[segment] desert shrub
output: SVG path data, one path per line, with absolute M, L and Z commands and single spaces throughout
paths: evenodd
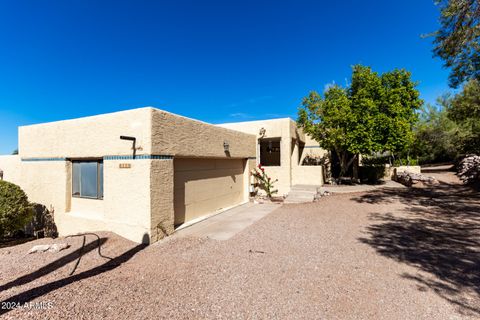
M 408 165 L 410 166 L 414 166 L 418 165 L 419 161 L 417 159 L 413 158 L 407 158 L 409 159 L 403 158 L 399 158 L 401 159 L 395 159 L 393 162 L 393 166 L 397 167 L 400 166 L 404 166 Z
M 20 187 L 12 183 L 6 181 L 0 180 L 0 237 L 8 236 L 14 232 L 22 229 L 32 219 L 33 213 L 32 207 L 28 200 L 28 197 Z

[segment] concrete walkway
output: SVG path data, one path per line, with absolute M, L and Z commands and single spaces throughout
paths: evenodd
M 205 237 L 217 240 L 227 240 L 243 230 L 281 206 L 282 205 L 269 203 L 259 204 L 249 203 L 242 205 L 231 209 L 185 228 L 177 231 L 173 235 L 173 237 L 187 237 L 191 236 L 198 237 Z

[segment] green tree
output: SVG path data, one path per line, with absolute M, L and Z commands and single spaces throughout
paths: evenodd
M 448 110 L 448 114 L 449 118 L 457 123 L 462 129 L 464 133 L 461 137 L 461 148 L 463 153 L 475 153 L 480 154 L 480 81 L 476 80 L 471 80 L 463 86 L 463 90 L 455 96 L 452 100 Z
M 393 153 L 403 152 L 409 148 L 413 140 L 412 127 L 417 119 L 415 111 L 421 106 L 422 102 L 419 98 L 419 92 L 415 89 L 416 83 L 411 80 L 410 73 L 404 70 L 396 70 L 379 75 L 368 67 L 357 65 L 353 67 L 351 84 L 347 89 L 336 85 L 329 87 L 325 92 L 323 97 L 314 90 L 303 99 L 302 106 L 299 110 L 297 123 L 324 148 L 335 152 L 340 161 L 340 176 L 344 176 L 358 154 L 368 154 L 389 151 Z
M 413 155 L 418 158 L 420 163 L 431 163 L 447 161 L 453 161 L 461 152 L 461 142 L 467 133 L 455 122 L 449 118 L 449 109 L 451 108 L 452 98 L 448 94 L 437 99 L 437 105 L 432 105 L 428 104 L 423 107 L 419 113 L 419 123 L 414 127 L 415 141 L 412 150 Z
M 441 26 L 439 30 L 434 33 L 434 55 L 439 57 L 445 62 L 445 66 L 451 69 L 449 80 L 451 86 L 456 88 L 465 81 L 471 79 L 480 79 L 480 1 L 476 0 L 437 0 L 435 4 L 439 5 L 441 14 L 440 19 Z
M 18 155 L 18 149 L 15 149 L 12 153 L 12 155 Z
M 311 135 L 313 139 L 317 140 L 323 148 L 334 151 L 340 160 L 341 168 L 340 176 L 344 175 L 355 158 L 348 159 L 349 153 L 356 154 L 363 151 L 364 144 L 368 139 L 363 126 L 355 121 L 359 117 L 352 109 L 352 104 L 345 89 L 339 86 L 335 85 L 326 90 L 323 98 L 315 91 L 310 92 L 308 96 L 303 99 L 303 108 L 299 110 L 298 123 L 303 128 L 305 132 Z
M 419 118 L 417 112 L 424 102 L 419 98 L 420 94 L 416 87 L 417 83 L 411 80 L 411 72 L 401 69 L 397 69 L 390 72 L 387 72 L 381 75 L 382 95 L 379 102 L 379 113 L 377 116 L 375 125 L 379 132 L 377 134 L 380 140 L 381 151 L 387 151 L 392 154 L 398 154 L 400 157 L 404 153 L 409 151 L 414 141 L 413 127 Z

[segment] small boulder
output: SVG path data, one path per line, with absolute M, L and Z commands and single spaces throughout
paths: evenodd
M 63 250 L 68 248 L 70 246 L 66 243 L 59 243 L 57 244 L 53 244 L 37 245 L 33 246 L 28 252 L 28 254 L 36 253 L 39 252 L 46 252 L 46 251 L 55 253 Z
M 45 245 L 36 245 L 31 248 L 28 252 L 30 254 L 40 252 L 44 252 L 50 249 L 51 245 L 47 244 Z
M 57 243 L 59 244 L 55 244 L 51 245 L 49 249 L 48 250 L 49 252 L 53 252 L 55 253 L 63 250 L 68 248 L 70 246 L 66 243 Z
M 401 172 L 396 173 L 395 177 L 395 181 L 396 181 L 406 186 L 410 187 L 413 185 L 421 184 L 422 185 L 430 185 L 437 184 L 438 182 L 435 178 L 416 173 L 405 171 Z

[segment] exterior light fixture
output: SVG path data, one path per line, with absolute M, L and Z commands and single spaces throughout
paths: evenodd
M 223 143 L 224 150 L 225 152 L 229 152 L 229 145 L 228 141 L 225 140 Z
M 264 137 L 266 133 L 266 129 L 262 127 L 259 132 L 260 137 L 262 138 Z

